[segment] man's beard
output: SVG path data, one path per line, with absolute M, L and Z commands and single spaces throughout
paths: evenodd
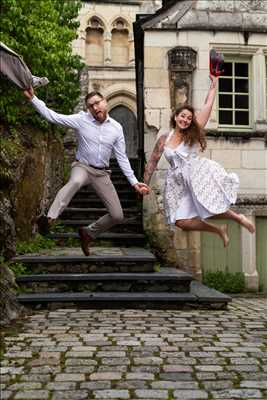
M 104 122 L 107 116 L 107 113 L 103 112 L 98 112 L 100 113 L 97 113 L 95 117 L 97 121 L 102 122 Z

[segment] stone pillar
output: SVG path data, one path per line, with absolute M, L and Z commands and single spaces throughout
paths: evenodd
M 254 74 L 257 78 L 254 82 L 254 112 L 256 123 L 256 129 L 258 130 L 265 131 L 267 127 L 266 120 L 266 96 L 264 86 L 261 82 L 264 82 L 266 65 L 265 60 L 265 56 L 261 47 L 256 53 L 253 57 L 253 68 Z
M 86 33 L 85 31 L 81 31 L 80 34 L 80 39 L 79 37 L 80 45 L 80 55 L 85 62 L 86 60 Z
M 104 65 L 106 66 L 111 65 L 112 60 L 111 59 L 111 33 L 106 31 L 104 37 Z
M 196 51 L 189 47 L 185 46 L 178 46 L 168 51 L 169 70 L 170 88 L 171 107 L 173 111 L 179 106 L 185 103 L 192 103 L 192 74 L 196 66 Z
M 134 40 L 133 33 L 130 33 L 129 36 L 129 60 L 128 65 L 130 66 L 134 66 L 135 64 L 135 57 L 134 44 Z
M 201 259 L 201 236 L 200 232 L 196 232 L 192 231 L 188 233 L 188 266 L 190 271 L 194 277 L 196 279 L 200 281 L 202 280 Z
M 243 227 L 241 227 L 241 244 L 242 266 L 242 272 L 244 273 L 245 277 L 246 289 L 254 291 L 258 291 L 259 284 L 258 279 L 258 275 L 256 267 L 256 234 L 252 234 Z M 251 214 L 245 216 L 248 218 L 255 224 L 255 217 Z

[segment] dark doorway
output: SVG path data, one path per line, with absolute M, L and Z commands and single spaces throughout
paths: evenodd
M 110 116 L 120 123 L 122 125 L 124 133 L 126 145 L 127 154 L 129 158 L 136 158 L 138 149 L 138 141 L 137 122 L 135 114 L 130 110 L 126 106 L 120 105 L 115 107 L 109 112 Z

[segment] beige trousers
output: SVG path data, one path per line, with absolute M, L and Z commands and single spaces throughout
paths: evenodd
M 87 227 L 88 233 L 94 238 L 107 230 L 115 224 L 122 223 L 124 218 L 122 209 L 118 195 L 110 178 L 110 173 L 106 170 L 98 170 L 78 162 L 73 162 L 70 178 L 66 185 L 59 191 L 47 214 L 48 218 L 56 219 L 63 211 L 66 208 L 73 197 L 80 188 L 86 185 L 91 185 L 109 212 L 101 217 L 95 222 L 91 224 Z

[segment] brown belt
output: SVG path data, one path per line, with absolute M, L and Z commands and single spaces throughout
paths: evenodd
M 109 168 L 105 167 L 100 167 L 94 166 L 90 164 L 84 164 L 95 169 L 102 170 L 106 170 L 110 168 L 108 167 Z M 80 161 L 76 159 L 77 162 L 81 162 Z

